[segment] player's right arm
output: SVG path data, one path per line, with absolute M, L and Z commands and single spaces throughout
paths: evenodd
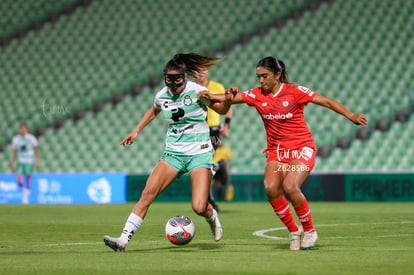
M 244 103 L 244 101 L 241 95 L 241 93 L 237 93 L 234 97 L 232 101 L 232 104 L 239 104 Z
M 215 103 L 219 103 L 219 104 L 224 102 L 226 98 L 226 95 L 222 94 L 214 94 L 210 93 L 207 91 L 199 93 L 199 97 L 202 97 Z M 238 87 L 235 86 L 231 86 L 227 91 L 233 94 L 233 98 L 232 99 L 231 104 L 239 104 L 244 103 L 244 99 L 243 101 L 241 94 L 238 92 L 240 91 Z
M 143 129 L 161 112 L 161 109 L 155 107 L 151 107 L 145 114 L 144 116 L 133 131 L 125 137 L 121 143 L 119 144 L 124 146 L 133 144 L 134 140 Z

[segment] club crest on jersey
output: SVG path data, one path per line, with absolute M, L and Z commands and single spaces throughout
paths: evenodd
M 267 102 L 265 102 L 263 103 L 262 104 L 263 107 L 267 106 Z
M 188 95 L 185 96 L 183 101 L 184 105 L 188 106 L 191 105 L 192 101 L 191 97 Z
M 287 99 L 284 99 L 283 104 L 282 102 L 282 106 L 286 108 L 287 107 L 289 106 L 289 103 Z

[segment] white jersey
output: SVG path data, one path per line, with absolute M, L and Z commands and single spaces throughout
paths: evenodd
M 185 88 L 179 95 L 173 95 L 166 86 L 156 94 L 154 101 L 154 107 L 161 110 L 168 125 L 166 140 L 165 152 L 175 154 L 196 155 L 212 151 L 213 149 L 210 139 L 209 128 L 206 120 L 207 112 L 206 104 L 197 99 L 197 93 L 208 89 L 191 81 L 187 81 Z
M 38 143 L 36 137 L 31 134 L 28 133 L 24 136 L 18 135 L 13 138 L 12 143 L 12 148 L 17 150 L 17 159 L 18 163 L 33 164 L 35 160 L 35 150 L 34 152 L 35 147 L 38 147 Z

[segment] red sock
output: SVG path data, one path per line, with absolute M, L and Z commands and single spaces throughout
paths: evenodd
M 271 201 L 270 203 L 272 206 L 275 213 L 286 226 L 288 228 L 289 232 L 295 232 L 299 230 L 296 224 L 292 214 L 290 210 L 289 205 L 287 201 L 283 195 L 281 198 L 275 201 Z
M 294 207 L 294 208 L 299 219 L 302 225 L 305 232 L 312 231 L 314 231 L 315 230 L 313 226 L 312 218 L 311 213 L 307 200 L 306 199 L 298 206 Z

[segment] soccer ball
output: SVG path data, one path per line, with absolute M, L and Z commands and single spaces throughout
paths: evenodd
M 169 219 L 166 225 L 165 230 L 166 236 L 170 242 L 176 245 L 184 245 L 190 242 L 193 238 L 195 234 L 195 226 L 191 219 L 185 216 L 176 216 Z

